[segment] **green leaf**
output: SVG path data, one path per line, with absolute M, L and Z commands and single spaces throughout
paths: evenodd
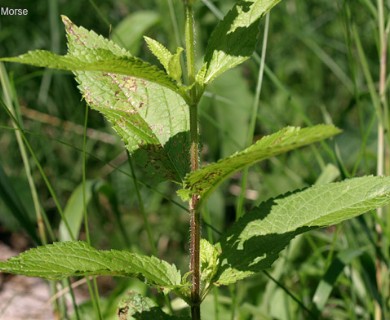
M 157 58 L 163 66 L 170 77 L 174 78 L 180 85 L 181 81 L 182 71 L 180 61 L 180 57 L 183 50 L 181 47 L 177 48 L 176 53 L 172 54 L 164 45 L 155 40 L 145 36 L 144 38 L 150 50 Z
M 246 146 L 248 133 L 247 130 L 250 120 L 253 101 L 253 94 L 250 89 L 248 81 L 239 69 L 233 69 L 225 73 L 220 77 L 214 81 L 208 89 L 215 97 L 223 97 L 223 99 L 215 99 L 212 106 L 213 110 L 210 112 L 215 112 L 214 116 L 219 130 L 218 144 L 220 148 L 221 157 L 227 157 Z
M 159 320 L 190 320 L 190 317 L 179 317 L 171 315 L 164 313 L 152 299 L 143 296 L 137 293 L 133 292 L 129 292 L 125 298 L 121 301 L 118 307 L 118 314 L 119 320 L 131 320 L 135 319 L 142 320 L 148 320 L 152 319 Z
M 205 298 L 211 285 L 211 281 L 215 275 L 218 269 L 218 264 L 219 260 L 218 259 L 219 253 L 217 249 L 205 239 L 201 239 L 200 246 L 200 251 L 201 273 L 201 283 L 202 287 L 201 291 L 201 296 L 202 300 Z
M 248 148 L 229 157 L 190 173 L 185 177 L 183 189 L 178 191 L 183 200 L 187 200 L 190 196 L 195 194 L 199 195 L 202 200 L 206 199 L 209 195 L 222 181 L 235 172 L 260 161 L 312 143 L 317 142 L 335 135 L 341 132 L 339 129 L 331 125 L 319 125 L 307 128 L 287 127 L 271 135 L 264 137 Z
M 153 54 L 160 62 L 166 70 L 168 69 L 168 65 L 170 60 L 172 56 L 172 54 L 164 45 L 157 41 L 153 39 L 146 36 L 144 36 L 144 40 L 145 40 L 149 49 Z
M 84 205 L 84 187 L 81 183 L 72 193 L 68 201 L 64 210 L 64 216 L 68 222 L 66 223 L 62 220 L 59 227 L 59 240 L 64 241 L 69 241 L 78 239 L 81 226 L 83 221 Z M 93 195 L 93 194 L 102 184 L 97 181 L 90 180 L 85 182 L 85 204 L 87 207 Z M 69 231 L 67 226 L 69 226 Z
M 2 200 L 3 204 L 7 206 L 12 215 L 34 241 L 35 243 L 40 244 L 41 242 L 37 234 L 36 225 L 31 219 L 27 209 L 25 206 L 27 200 L 21 196 L 21 188 L 14 188 L 12 181 L 8 176 L 4 170 L 2 165 L 0 163 L 0 199 Z M 6 221 L 8 222 L 12 221 L 3 206 L 0 206 L 0 210 L 2 211 L 1 217 L 0 219 L 2 223 Z
M 145 171 L 155 176 L 175 181 L 181 181 L 189 168 L 189 133 L 189 111 L 188 106 L 182 97 L 177 92 L 159 83 L 125 75 L 100 72 L 76 72 L 76 79 L 80 83 L 79 87 L 89 105 L 103 114 L 113 125 L 114 130 L 119 134 L 129 150 L 137 161 L 145 167 Z M 109 41 L 72 23 L 64 17 L 68 40 L 69 54 L 82 54 L 85 50 L 85 43 L 99 49 L 112 49 L 113 54 L 119 54 L 120 48 Z
M 181 181 L 189 169 L 188 149 L 189 141 L 189 120 L 188 107 L 181 97 L 172 91 L 150 82 L 116 74 L 90 73 L 78 73 L 77 78 L 80 84 L 80 89 L 83 93 L 86 101 L 92 108 L 101 112 L 111 123 L 114 129 L 120 136 L 128 149 L 134 156 L 138 163 L 143 164 L 147 172 L 175 181 Z
M 181 84 L 182 71 L 180 59 L 181 55 L 184 50 L 183 48 L 179 47 L 176 49 L 176 53 L 172 55 L 171 59 L 169 60 L 168 67 L 167 71 L 168 75 L 175 79 L 178 84 Z
M 369 176 L 346 180 L 341 182 L 317 185 L 281 199 L 275 199 L 267 202 L 242 217 L 233 226 L 222 238 L 220 243 L 222 252 L 219 258 L 220 264 L 219 270 L 214 280 L 215 285 L 228 285 L 270 267 L 277 258 L 279 254 L 296 235 L 318 228 L 333 225 L 354 217 L 363 213 L 390 204 L 390 177 L 377 177 Z
M 103 38 L 95 33 L 73 24 L 68 18 L 63 16 L 63 20 L 66 27 L 68 43 L 68 54 L 64 56 L 59 56 L 46 51 L 36 51 L 14 58 L 2 58 L 3 61 L 10 61 L 73 71 L 79 84 L 79 88 L 88 104 L 94 109 L 100 111 L 112 124 L 113 128 L 120 136 L 136 160 L 143 165 L 148 173 L 157 177 L 181 182 L 189 168 L 188 148 L 189 144 L 189 114 L 188 105 L 179 93 L 185 95 L 177 86 L 174 80 L 161 70 L 156 67 L 136 58 L 113 42 Z
M 251 56 L 257 43 L 258 29 L 260 19 L 277 4 L 281 0 L 241 0 L 230 10 L 224 18 L 216 27 L 211 35 L 206 51 L 204 63 L 207 65 L 207 74 L 203 77 L 198 77 L 198 79 L 203 78 L 203 82 L 207 84 L 224 72 L 245 61 Z
M 155 25 L 160 21 L 159 16 L 156 12 L 152 11 L 144 10 L 133 12 L 124 19 L 114 28 L 113 33 L 112 40 L 123 47 L 128 50 L 134 55 L 138 53 L 140 48 L 141 40 L 146 31 Z
M 359 249 L 348 249 L 340 252 L 332 262 L 318 286 L 313 297 L 313 302 L 316 308 L 315 313 L 322 311 L 333 289 L 337 279 L 344 269 L 346 265 L 349 265 L 353 260 L 361 255 L 366 251 L 363 247 Z
M 14 62 L 32 65 L 39 67 L 44 67 L 72 71 L 100 71 L 106 73 L 111 73 L 127 75 L 153 82 L 177 92 L 181 92 L 175 83 L 172 78 L 168 77 L 164 72 L 155 66 L 148 63 L 138 58 L 132 57 L 128 55 L 117 56 L 110 50 L 100 48 L 96 49 L 84 48 L 82 52 L 61 56 L 48 51 L 42 50 L 31 51 L 18 57 L 0 58 L 0 61 Z
M 137 254 L 126 251 L 112 250 L 107 251 L 103 250 L 98 250 L 83 242 L 80 241 L 76 242 L 64 242 L 56 243 L 31 249 L 21 254 L 6 261 L 0 263 L 0 271 L 17 274 L 54 280 L 61 279 L 72 276 L 114 276 L 135 277 L 145 281 L 150 285 L 162 288 L 168 291 L 180 286 L 181 277 L 180 273 L 175 266 L 168 263 L 155 257 L 150 257 Z

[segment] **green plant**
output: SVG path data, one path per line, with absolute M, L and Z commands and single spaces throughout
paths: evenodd
M 213 245 L 201 238 L 200 207 L 219 184 L 234 173 L 262 160 L 336 135 L 340 130 L 330 125 L 320 125 L 303 129 L 289 127 L 263 138 L 248 148 L 218 162 L 199 168 L 197 108 L 206 86 L 224 72 L 248 59 L 254 51 L 259 21 L 278 1 L 239 1 L 216 28 L 211 36 L 201 69 L 195 71 L 194 32 L 194 21 L 192 1 L 186 1 L 186 63 L 185 81 L 182 81 L 181 48 L 172 53 L 155 40 L 145 38 L 149 48 L 165 68 L 165 72 L 152 65 L 133 56 L 113 43 L 72 23 L 69 19 L 63 17 L 68 37 L 68 55 L 60 56 L 44 51 L 36 51 L 14 58 L 3 58 L 3 60 L 74 71 L 86 102 L 106 117 L 121 137 L 135 161 L 145 165 L 145 169 L 159 178 L 173 181 L 182 186 L 179 195 L 190 204 L 191 226 L 190 272 L 182 276 L 176 267 L 156 258 L 123 251 L 98 251 L 85 242 L 65 242 L 36 248 L 0 264 L 2 271 L 55 279 L 71 276 L 111 275 L 139 278 L 167 293 L 172 292 L 184 299 L 191 307 L 192 319 L 200 319 L 200 304 L 213 286 L 229 285 L 267 268 L 276 260 L 280 251 L 298 234 L 340 222 L 389 203 L 389 178 L 370 177 L 358 178 L 311 188 L 279 199 L 270 200 L 242 217 Z M 159 315 L 164 318 L 175 318 L 164 314 L 151 301 L 134 294 L 127 305 L 139 306 L 131 311 L 121 307 L 129 316 L 133 313 L 142 313 L 144 318 Z M 73 231 L 63 218 L 64 224 L 71 236 Z

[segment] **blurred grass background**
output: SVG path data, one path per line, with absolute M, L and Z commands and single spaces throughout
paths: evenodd
M 244 195 L 244 212 L 267 198 L 315 184 L 356 176 L 376 174 L 378 155 L 382 142 L 378 142 L 378 123 L 388 124 L 387 112 L 378 112 L 381 35 L 380 31 L 381 1 L 363 0 L 312 1 L 284 0 L 270 14 L 265 70 L 252 141 L 288 125 L 301 126 L 320 123 L 332 123 L 344 130 L 343 134 L 332 141 L 293 152 L 262 163 L 248 171 L 246 192 L 241 191 L 241 173 L 235 176 L 216 191 L 203 210 L 204 220 L 218 231 L 226 229 L 235 219 L 238 196 Z M 11 95 L 17 119 L 34 154 L 27 152 L 32 180 L 36 188 L 40 207 L 53 231 L 53 237 L 58 238 L 61 221 L 58 206 L 81 217 L 83 205 L 81 188 L 84 158 L 88 192 L 89 229 L 93 245 L 100 248 L 124 248 L 158 256 L 179 265 L 184 272 L 188 267 L 188 216 L 184 204 L 176 197 L 174 184 L 149 182 L 140 165 L 132 172 L 122 144 L 98 112 L 88 112 L 86 145 L 83 144 L 86 108 L 71 74 L 14 64 L 5 64 L 10 86 L 7 92 L 3 75 L 1 95 L 4 101 Z M 390 319 L 389 256 L 390 218 L 386 211 L 381 219 L 374 213 L 326 230 L 317 231 L 295 239 L 271 270 L 232 287 L 215 290 L 203 304 L 203 319 Z M 74 1 L 58 0 L 12 1 L 2 0 L 1 7 L 28 8 L 28 16 L 0 16 L 0 56 L 14 56 L 37 48 L 65 54 L 66 42 L 60 15 L 66 15 L 75 23 L 112 39 L 147 61 L 158 63 L 147 49 L 141 36 L 146 35 L 160 41 L 173 51 L 184 43 L 182 0 L 146 0 Z M 209 87 L 200 105 L 202 156 L 204 163 L 215 161 L 246 147 L 248 128 L 255 101 L 264 26 L 264 20 L 260 27 L 257 54 L 241 66 L 226 73 Z M 25 237 L 31 247 L 37 224 L 31 187 L 10 116 L 3 106 L 0 111 L 0 240 L 10 244 L 13 237 Z M 197 56 L 201 57 L 211 32 L 218 20 L 233 4 L 232 0 L 200 0 L 196 2 L 197 34 Z M 101 306 L 106 320 L 114 317 L 116 301 L 129 289 L 147 292 L 140 282 L 117 279 L 107 289 L 101 288 Z M 203 235 L 214 242 L 218 239 L 218 232 L 204 225 Z M 36 164 L 41 166 L 58 200 L 57 205 Z M 90 304 L 86 303 L 79 309 L 87 320 Z M 388 172 L 388 154 L 385 153 L 384 173 Z M 388 17 L 390 6 L 386 1 L 383 16 Z M 178 301 L 174 301 L 173 309 L 182 307 Z M 378 267 L 383 278 L 378 282 Z M 87 237 L 82 229 L 80 239 Z M 165 302 L 157 295 L 160 305 Z

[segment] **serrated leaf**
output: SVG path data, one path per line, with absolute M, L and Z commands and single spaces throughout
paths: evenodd
M 150 50 L 157 58 L 163 66 L 170 77 L 176 80 L 180 85 L 181 81 L 182 71 L 180 61 L 180 57 L 184 48 L 178 47 L 175 54 L 173 54 L 162 44 L 155 40 L 145 36 L 144 38 Z
M 148 320 L 152 319 L 157 320 L 190 320 L 190 317 L 181 317 L 169 315 L 162 311 L 154 301 L 137 293 L 133 292 L 129 292 L 125 298 L 121 301 L 118 307 L 118 313 L 117 313 L 119 320 L 134 320 L 132 319 L 144 320 L 142 319 Z
M 155 84 L 134 78 L 115 74 L 89 73 L 77 73 L 77 79 L 86 101 L 92 108 L 101 112 L 111 123 L 114 129 L 121 137 L 129 151 L 133 153 L 138 162 L 145 166 L 146 171 L 153 172 L 173 181 L 181 181 L 189 168 L 188 150 L 189 140 L 189 120 L 188 107 L 181 97 L 172 91 Z
M 189 144 L 189 111 L 188 106 L 181 96 L 176 92 L 160 85 L 143 79 L 110 73 L 88 72 L 76 72 L 76 79 L 80 83 L 80 87 L 85 99 L 91 107 L 101 112 L 113 125 L 114 130 L 119 134 L 130 152 L 134 154 L 134 158 L 145 167 L 146 172 L 175 181 L 181 181 L 189 168 L 188 148 Z M 112 47 L 109 41 L 74 24 L 64 17 L 68 39 L 69 53 L 76 54 L 85 50 L 85 42 L 94 43 L 93 47 L 103 48 Z M 118 48 L 113 53 L 117 54 Z
M 3 58 L 4 61 L 10 61 L 73 71 L 79 84 L 79 88 L 88 104 L 93 108 L 101 112 L 112 124 L 114 129 L 120 136 L 128 149 L 149 174 L 171 180 L 181 182 L 189 168 L 188 148 L 189 144 L 189 111 L 186 103 L 182 96 L 186 96 L 177 86 L 174 80 L 161 70 L 137 58 L 132 57 L 130 53 L 121 48 L 113 42 L 81 27 L 74 25 L 68 18 L 63 16 L 63 20 L 66 27 L 68 43 L 68 54 L 64 56 L 59 56 L 46 51 L 36 51 L 14 58 Z
M 221 247 L 220 265 L 218 273 L 214 280 L 216 285 L 228 285 L 270 267 L 277 258 L 279 254 L 296 235 L 318 228 L 333 225 L 354 217 L 368 211 L 390 204 L 390 177 L 377 177 L 369 176 L 346 180 L 341 182 L 317 185 L 300 192 L 295 193 L 284 198 L 271 200 L 243 216 L 222 238 L 220 243 Z
M 207 47 L 204 61 L 207 66 L 207 72 L 204 78 L 204 83 L 208 83 L 224 72 L 245 61 L 251 56 L 257 43 L 258 29 L 260 19 L 277 4 L 281 0 L 241 0 L 235 5 L 219 23 L 212 33 Z
M 276 133 L 264 137 L 248 148 L 231 156 L 206 166 L 196 171 L 189 173 L 184 180 L 184 189 L 178 191 L 179 195 L 186 201 L 191 195 L 197 194 L 203 200 L 224 180 L 235 172 L 260 161 L 289 151 L 333 136 L 341 132 L 339 129 L 331 125 L 319 125 L 307 128 L 288 127 L 281 130 Z
M 0 271 L 4 272 L 17 274 L 54 280 L 61 279 L 72 276 L 111 276 L 134 277 L 144 280 L 150 285 L 162 288 L 168 291 L 180 286 L 181 277 L 180 273 L 175 266 L 157 258 L 137 254 L 126 251 L 112 250 L 97 250 L 84 242 L 78 241 L 76 242 L 61 242 L 35 248 L 27 251 L 6 261 L 0 262 Z
M 153 39 L 146 36 L 144 36 L 145 42 L 146 42 L 149 49 L 153 54 L 160 62 L 167 71 L 168 68 L 168 63 L 172 56 L 172 54 L 164 45 L 157 41 Z
M 106 49 L 98 48 L 92 49 L 88 48 L 84 48 L 82 52 L 61 56 L 48 51 L 42 50 L 31 51 L 18 57 L 0 58 L 0 61 L 15 62 L 41 67 L 72 71 L 99 71 L 107 73 L 111 73 L 127 75 L 153 82 L 177 92 L 181 92 L 175 83 L 172 78 L 168 77 L 164 72 L 155 66 L 148 63 L 140 59 L 128 55 L 118 56 L 111 51 Z

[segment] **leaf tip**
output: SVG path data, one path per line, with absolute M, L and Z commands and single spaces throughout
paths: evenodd
M 65 15 L 61 15 L 61 18 L 65 26 L 67 27 L 73 24 L 71 20 L 66 16 Z

